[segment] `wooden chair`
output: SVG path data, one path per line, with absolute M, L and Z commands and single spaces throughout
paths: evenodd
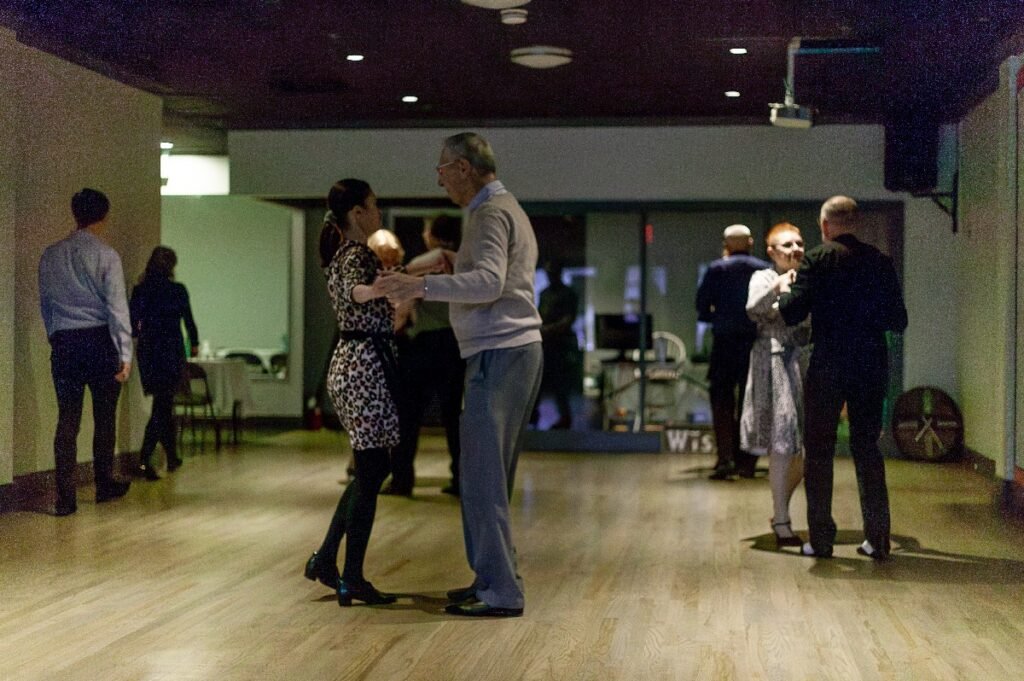
M 180 416 L 179 443 L 183 441 L 184 432 L 188 427 L 191 432 L 191 441 L 194 447 L 196 440 L 197 420 L 199 424 L 199 441 L 201 452 L 205 447 L 205 427 L 211 425 L 214 431 L 215 448 L 219 451 L 221 444 L 220 423 L 217 416 L 212 397 L 206 372 L 202 366 L 191 362 L 187 362 L 184 376 L 174 401 Z

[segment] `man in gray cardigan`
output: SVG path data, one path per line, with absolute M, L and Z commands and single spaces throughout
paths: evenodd
M 455 255 L 453 274 L 416 277 L 398 273 L 381 276 L 374 285 L 396 305 L 417 298 L 450 302 L 451 323 L 463 358 L 467 361 L 465 400 L 460 425 L 462 448 L 460 477 L 464 534 L 467 556 L 476 578 L 469 587 L 449 591 L 447 613 L 468 616 L 506 617 L 522 615 L 524 604 L 523 582 L 517 571 L 516 552 L 512 539 L 509 506 L 519 452 L 538 391 L 542 374 L 541 319 L 534 302 L 534 277 L 538 255 L 536 240 L 530 221 L 517 201 L 496 178 L 494 154 L 486 140 L 475 133 L 462 133 L 445 139 L 437 169 L 438 183 L 455 203 L 470 211 L 461 246 Z

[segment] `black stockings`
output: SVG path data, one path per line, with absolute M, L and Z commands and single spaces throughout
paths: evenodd
M 151 458 L 157 443 L 162 444 L 169 464 L 177 460 L 176 445 L 176 432 L 173 415 L 173 409 L 174 389 L 154 392 L 151 415 L 146 427 L 141 452 L 142 464 L 151 465 Z
M 378 493 L 389 472 L 389 453 L 387 449 L 375 448 L 354 451 L 355 469 L 354 479 L 349 483 L 340 499 L 324 540 L 318 552 L 318 558 L 328 565 L 336 563 L 342 537 L 347 535 L 344 569 L 341 576 L 346 582 L 357 583 L 364 581 L 363 565 L 376 511 Z

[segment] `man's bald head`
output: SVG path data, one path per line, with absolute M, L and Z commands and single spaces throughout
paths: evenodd
M 859 209 L 856 200 L 846 196 L 838 195 L 830 198 L 824 202 L 821 208 L 819 218 L 823 238 L 830 239 L 840 234 L 856 232 L 860 219 Z

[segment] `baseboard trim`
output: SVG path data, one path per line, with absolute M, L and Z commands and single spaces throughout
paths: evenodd
M 245 428 L 258 429 L 265 428 L 270 429 L 301 429 L 304 425 L 302 416 L 291 417 L 289 416 L 246 416 L 243 422 L 243 432 Z
M 55 470 L 45 470 L 14 477 L 14 482 L 0 486 L 0 513 L 20 511 L 38 511 L 49 512 L 53 502 L 55 486 Z M 115 455 L 114 468 L 115 474 L 125 478 L 131 478 L 131 473 L 138 464 L 139 456 L 137 452 L 123 452 Z M 78 487 L 91 485 L 93 480 L 93 466 L 91 461 L 78 462 L 75 473 L 76 483 Z
M 1005 515 L 1014 520 L 1024 522 L 1024 469 L 1017 467 L 1015 471 L 1014 479 L 1004 481 L 1000 491 L 999 502 L 1000 509 Z

